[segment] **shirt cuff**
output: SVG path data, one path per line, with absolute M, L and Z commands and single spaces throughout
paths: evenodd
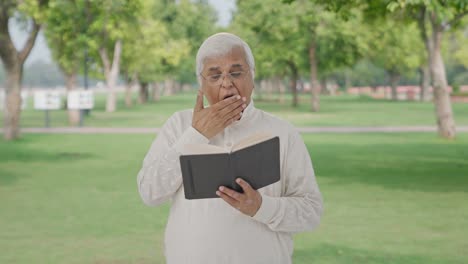
M 177 152 L 181 153 L 181 152 L 183 148 L 186 144 L 207 144 L 209 143 L 209 139 L 208 139 L 202 134 L 196 130 L 193 126 L 189 126 L 178 140 L 176 144 L 175 143 L 175 148 Z
M 265 224 L 269 224 L 277 210 L 279 200 L 276 198 L 261 194 L 262 196 L 262 203 L 259 209 L 255 215 L 252 217 L 256 220 L 260 222 Z

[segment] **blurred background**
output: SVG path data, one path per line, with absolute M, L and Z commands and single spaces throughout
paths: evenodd
M 290 122 L 298 128 L 310 153 L 319 185 L 324 197 L 325 211 L 321 226 L 313 232 L 295 235 L 294 263 L 467 263 L 468 189 L 468 0 L 282 0 L 192 0 L 0 0 L 0 98 L 2 138 L 0 142 L 0 263 L 164 263 L 163 238 L 170 204 L 155 208 L 144 207 L 138 195 L 136 177 L 144 157 L 161 126 L 174 112 L 194 107 L 198 85 L 195 73 L 195 55 L 203 40 L 212 34 L 224 31 L 237 34 L 251 46 L 256 62 L 254 98 L 256 107 Z

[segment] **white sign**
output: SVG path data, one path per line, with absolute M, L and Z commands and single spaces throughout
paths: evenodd
M 94 106 L 94 99 L 92 91 L 86 90 L 80 90 L 76 91 L 72 91 L 68 92 L 68 99 L 67 101 L 68 105 L 68 109 L 92 109 Z
M 38 110 L 59 110 L 61 107 L 61 100 L 60 95 L 58 91 L 36 91 L 34 94 L 34 108 Z
M 21 91 L 21 100 L 22 98 L 21 108 L 22 110 L 26 109 L 27 105 L 27 98 L 28 100 L 27 92 L 25 91 Z
M 4 110 L 4 108 L 6 105 L 6 95 L 4 91 L 0 91 L 0 110 Z M 27 92 L 25 91 L 21 91 L 21 100 L 22 98 L 21 109 L 24 110 L 26 108 L 27 104 Z

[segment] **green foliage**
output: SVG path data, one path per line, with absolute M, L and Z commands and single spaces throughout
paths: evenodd
M 351 15 L 347 21 L 328 11 L 322 6 L 309 1 L 295 1 L 290 4 L 280 3 L 272 1 L 239 1 L 234 20 L 233 31 L 247 39 L 252 46 L 257 63 L 257 72 L 261 78 L 276 75 L 284 75 L 286 66 L 292 62 L 299 68 L 300 72 L 307 75 L 309 71 L 309 47 L 313 41 L 316 46 L 316 50 L 319 74 L 323 76 L 329 74 L 336 69 L 351 66 L 361 57 L 366 48 L 366 35 L 358 26 L 360 18 L 359 13 L 355 11 L 350 12 Z
M 370 26 L 368 30 L 372 32 L 372 38 L 368 55 L 375 64 L 380 66 L 389 72 L 399 75 L 408 75 L 423 63 L 424 53 L 424 46 L 419 36 L 418 28 L 415 23 L 407 24 L 392 20 L 387 19 L 376 23 Z
M 215 15 L 213 8 L 203 1 L 181 1 L 177 2 L 160 0 L 152 1 L 142 1 L 143 6 L 142 11 L 138 19 L 138 24 L 127 31 L 123 53 L 123 66 L 122 71 L 128 75 L 136 74 L 141 81 L 146 82 L 159 81 L 166 78 L 175 78 L 183 82 L 193 82 L 195 78 L 194 70 L 195 66 L 194 58 L 200 44 L 208 36 L 214 33 Z
M 84 49 L 87 44 L 88 39 L 86 34 L 87 20 L 84 0 L 66 1 L 56 0 L 58 1 L 52 1 L 49 5 L 50 11 L 47 20 L 45 30 L 45 35 L 47 39 L 48 45 L 52 53 L 54 59 L 63 71 L 68 74 L 77 73 L 80 65 L 84 60 Z
M 153 9 L 153 16 L 163 22 L 168 29 L 170 38 L 176 43 L 181 43 L 185 49 L 177 65 L 171 64 L 165 61 L 163 65 L 165 69 L 166 74 L 183 82 L 192 83 L 196 80 L 195 69 L 195 58 L 199 47 L 206 38 L 220 30 L 215 26 L 217 18 L 216 12 L 212 6 L 206 1 L 196 1 L 182 0 L 180 1 L 160 1 L 159 8 Z
M 165 74 L 165 66 L 168 65 L 175 67 L 180 63 L 182 57 L 187 54 L 188 46 L 184 40 L 180 41 L 171 38 L 167 25 L 161 20 L 153 16 L 157 8 L 157 4 L 152 1 L 143 1 L 142 10 L 138 17 L 138 22 L 126 31 L 122 56 L 122 64 L 121 71 L 130 76 L 134 75 L 138 76 L 139 80 L 143 82 L 150 82 L 159 80 L 163 78 Z

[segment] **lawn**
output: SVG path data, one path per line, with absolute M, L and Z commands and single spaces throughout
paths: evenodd
M 290 95 L 286 95 L 285 103 L 278 103 L 278 94 L 269 99 L 264 97 L 260 100 L 256 100 L 255 104 L 257 108 L 270 112 L 291 122 L 297 126 L 395 126 L 428 125 L 435 126 L 434 105 L 430 102 L 413 102 L 377 100 L 366 97 L 344 95 L 332 97 L 326 96 L 321 96 L 321 110 L 317 113 L 310 112 L 310 95 L 305 94 L 300 96 L 300 103 L 298 108 L 292 108 L 290 101 Z M 159 102 L 136 106 L 129 109 L 124 106 L 124 94 L 118 94 L 118 110 L 114 113 L 105 113 L 105 94 L 96 94 L 96 105 L 90 116 L 85 117 L 84 126 L 107 127 L 160 127 L 174 111 L 193 107 L 196 94 L 192 92 L 186 92 L 171 96 L 163 96 Z M 43 127 L 45 115 L 43 111 L 32 110 L 32 98 L 30 98 L 28 108 L 22 112 L 21 127 Z M 468 125 L 468 105 L 464 103 L 454 103 L 453 107 L 455 119 L 458 125 Z M 60 127 L 67 126 L 67 115 L 65 110 L 50 111 L 51 127 Z
M 325 200 L 325 211 L 321 226 L 314 232 L 295 235 L 294 263 L 468 263 L 468 231 L 468 134 L 462 132 L 455 141 L 440 140 L 432 133 L 397 133 L 393 134 L 303 134 L 311 155 L 317 175 L 317 179 Z M 162 254 L 164 229 L 168 214 L 168 205 L 152 208 L 143 205 L 137 193 L 136 176 L 142 160 L 155 135 L 25 135 L 17 142 L 0 141 L 0 263 L 164 263 Z

